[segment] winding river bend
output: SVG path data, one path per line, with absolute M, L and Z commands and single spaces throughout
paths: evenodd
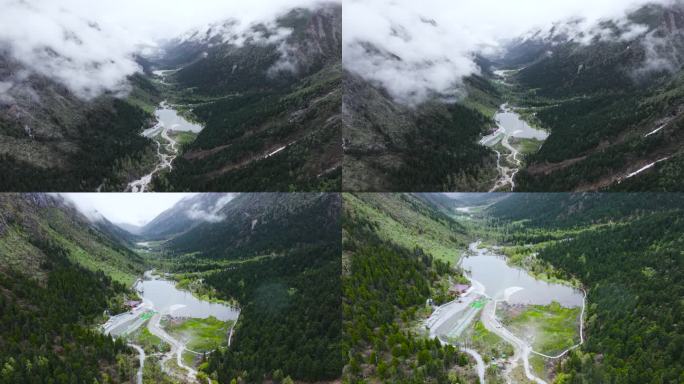
M 462 259 L 460 264 L 471 283 L 470 287 L 456 300 L 437 307 L 425 324 L 432 338 L 438 338 L 443 343 L 453 343 L 473 322 L 478 317 L 487 330 L 497 335 L 514 347 L 514 355 L 506 359 L 507 367 L 505 372 L 509 382 L 514 370 L 522 363 L 524 373 L 528 380 L 541 384 L 546 382 L 535 375 L 530 366 L 529 358 L 532 353 L 552 359 L 560 358 L 570 350 L 579 346 L 584 341 L 583 334 L 585 299 L 583 292 L 567 285 L 546 282 L 535 278 L 523 269 L 510 266 L 506 263 L 506 258 L 487 248 L 480 248 L 480 242 L 470 243 L 467 256 Z M 498 302 L 506 302 L 510 304 L 545 305 L 556 302 L 565 307 L 581 307 L 580 324 L 580 343 L 569 348 L 556 356 L 548 356 L 533 350 L 529 343 L 507 329 L 500 321 L 496 314 L 496 310 Z M 459 348 L 475 358 L 479 378 L 481 383 L 485 382 L 486 365 L 477 351 L 466 347 L 459 342 L 454 342 Z
M 520 152 L 510 142 L 511 138 L 528 139 L 532 139 L 543 141 L 549 136 L 546 131 L 532 127 L 525 121 L 521 117 L 514 109 L 507 104 L 503 104 L 495 115 L 495 119 L 498 129 L 480 140 L 480 144 L 490 147 L 497 155 L 497 168 L 499 176 L 492 187 L 489 192 L 500 191 L 509 186 L 512 192 L 515 187 L 515 183 L 514 178 L 519 171 L 523 164 L 520 158 Z M 498 150 L 493 148 L 499 143 L 509 152 L 508 155 L 502 157 L 502 153 Z
M 515 189 L 515 176 L 523 165 L 519 157 L 520 153 L 510 142 L 511 137 L 523 139 L 533 139 L 544 141 L 549 136 L 546 131 L 534 128 L 522 119 L 520 115 L 515 112 L 515 107 L 511 106 L 507 103 L 504 103 L 494 117 L 497 126 L 497 130 L 481 139 L 480 144 L 490 147 L 497 155 L 497 168 L 499 175 L 489 192 L 502 191 L 510 188 L 510 192 Z M 510 76 L 521 69 L 517 70 L 495 70 L 494 73 L 496 77 L 494 81 L 506 87 L 514 86 L 508 82 Z M 500 143 L 503 148 L 509 152 L 507 155 L 503 156 L 500 150 L 494 148 Z
M 180 368 L 186 372 L 184 379 L 190 382 L 196 382 L 197 370 L 185 364 L 182 357 L 184 352 L 199 354 L 203 353 L 187 349 L 183 341 L 175 338 L 166 332 L 160 323 L 163 316 L 198 318 L 207 318 L 212 316 L 222 321 L 232 320 L 236 322 L 240 313 L 239 309 L 218 303 L 212 303 L 199 299 L 189 292 L 178 289 L 173 282 L 161 278 L 152 271 L 147 271 L 142 279 L 137 281 L 134 287 L 139 293 L 142 298 L 142 303 L 130 311 L 110 318 L 102 327 L 104 333 L 116 337 L 124 337 L 134 332 L 146 323 L 149 331 L 170 345 L 171 349 L 161 357 L 160 363 L 163 371 L 172 376 L 176 375 L 174 371 L 166 366 L 172 358 Z M 137 376 L 138 384 L 142 383 L 145 354 L 141 347 L 135 344 L 129 343 L 131 347 L 138 351 L 141 364 Z M 231 328 L 227 337 L 229 343 L 233 332 Z
M 126 192 L 145 192 L 149 190 L 149 185 L 153 179 L 154 175 L 164 170 L 170 170 L 174 167 L 172 164 L 178 154 L 178 144 L 175 139 L 170 136 L 175 132 L 190 132 L 197 133 L 201 131 L 203 127 L 201 125 L 192 123 L 180 116 L 175 109 L 163 101 L 155 112 L 158 123 L 153 127 L 142 132 L 142 136 L 149 138 L 155 142 L 156 146 L 158 162 L 153 170 L 139 179 L 128 184 Z
M 179 115 L 177 111 L 166 100 L 159 105 L 155 113 L 157 124 L 151 128 L 144 130 L 141 135 L 154 141 L 156 146 L 157 156 L 157 163 L 154 168 L 150 172 L 139 179 L 129 183 L 125 191 L 128 192 L 147 192 L 154 175 L 164 170 L 172 170 L 173 166 L 173 162 L 176 158 L 179 150 L 177 141 L 172 137 L 174 133 L 181 132 L 187 132 L 198 133 L 203 129 L 202 125 L 193 123 Z M 156 71 L 153 73 L 161 78 L 164 84 L 167 74 L 175 71 Z

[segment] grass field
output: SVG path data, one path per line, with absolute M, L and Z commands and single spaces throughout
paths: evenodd
M 227 343 L 227 334 L 234 321 L 228 321 L 224 322 L 219 320 L 214 317 L 210 317 L 206 319 L 193 318 L 184 320 L 180 322 L 168 322 L 165 328 L 174 337 L 187 343 L 187 348 L 197 352 L 211 351 Z
M 510 145 L 517 149 L 521 154 L 533 154 L 539 151 L 543 143 L 543 141 L 538 140 L 534 139 L 522 138 L 511 137 L 509 140 Z
M 66 250 L 70 260 L 92 271 L 100 270 L 113 279 L 126 285 L 132 284 L 140 273 L 144 270 L 143 262 L 122 246 L 111 241 L 102 235 L 93 231 L 86 231 L 64 212 L 58 209 L 47 209 L 35 215 L 35 230 L 42 237 L 50 240 Z M 42 269 L 40 265 L 44 260 L 41 250 L 31 243 L 31 238 L 38 236 L 30 234 L 25 228 L 17 226 L 8 226 L 7 230 L 0 237 L 0 262 L 5 266 L 33 274 L 40 278 Z
M 556 355 L 579 342 L 578 324 L 581 307 L 569 308 L 563 307 L 558 302 L 554 302 L 547 306 L 538 305 L 525 306 L 522 311 L 504 311 L 504 322 L 509 330 L 518 336 L 532 341 L 532 346 L 535 351 L 549 355 Z
M 376 224 L 376 233 L 382 238 L 388 240 L 408 249 L 419 247 L 436 258 L 455 264 L 459 259 L 467 242 L 463 233 L 458 233 L 464 229 L 455 227 L 445 221 L 428 216 L 417 210 L 407 210 L 405 201 L 399 201 L 403 198 L 399 195 L 381 194 L 362 194 L 358 195 L 344 194 L 344 202 L 346 210 L 354 215 L 362 216 Z
M 169 135 L 172 139 L 176 140 L 178 144 L 182 146 L 190 143 L 194 142 L 197 137 L 198 134 L 193 132 L 177 131 L 173 131 L 169 133 Z

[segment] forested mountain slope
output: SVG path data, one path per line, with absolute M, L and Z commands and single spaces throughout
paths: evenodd
M 205 281 L 222 295 L 234 298 L 241 304 L 241 314 L 230 349 L 212 354 L 205 371 L 217 373 L 220 382 L 228 384 L 235 378 L 241 378 L 247 382 L 264 382 L 289 376 L 294 380 L 305 382 L 332 381 L 339 378 L 344 359 L 340 351 L 341 327 L 340 246 L 339 241 L 310 246 L 300 246 L 282 253 L 277 257 L 242 263 L 231 268 L 206 274 Z
M 112 233 L 103 231 L 103 227 L 115 228 L 113 224 L 109 223 L 103 218 L 97 218 L 93 223 L 61 197 L 42 194 L 0 194 L 0 254 L 4 267 L 40 276 L 41 265 L 50 256 L 34 245 L 46 243 L 63 250 L 68 260 L 94 272 L 100 270 L 113 279 L 123 283 L 132 283 L 137 275 L 143 272 L 143 260 L 136 254 L 132 252 Z
M 178 140 L 182 156 L 176 157 L 171 174 L 156 175 L 155 190 L 185 191 L 218 190 L 244 191 L 339 190 L 341 174 L 341 4 L 321 3 L 311 9 L 293 8 L 274 21 L 254 25 L 235 42 L 231 27 L 240 23 L 237 19 L 203 27 L 168 44 L 164 54 L 150 54 L 148 47 L 133 47 L 125 56 L 128 75 L 116 89 L 108 89 L 110 85 L 94 84 L 88 73 L 71 74 L 66 80 L 56 65 L 40 72 L 14 58 L 23 57 L 20 49 L 10 50 L 8 42 L 0 43 L 0 191 L 122 191 L 131 182 L 149 173 L 158 164 L 157 147 L 152 139 L 140 134 L 156 123 L 153 111 L 165 99 L 185 117 L 200 122 L 205 127 L 197 138 Z M 79 32 L 105 39 L 108 35 L 96 23 L 84 20 L 86 31 L 70 31 L 65 25 L 61 43 L 78 45 L 83 39 Z M 35 55 L 44 55 L 53 61 L 69 63 L 74 58 L 64 57 L 42 41 Z M 86 67 L 114 77 L 117 71 L 104 68 L 122 64 L 113 61 L 86 63 Z M 152 68 L 175 70 L 163 78 L 152 72 Z M 74 90 L 76 85 L 88 85 L 85 93 Z M 98 47 L 94 50 L 105 53 L 110 47 Z
M 252 35 L 241 45 L 224 40 L 223 32 L 231 30 L 231 21 L 194 32 L 171 43 L 166 49 L 166 54 L 155 65 L 178 69 L 169 78 L 177 90 L 175 102 L 192 106 L 192 113 L 206 126 L 195 141 L 187 146 L 182 157 L 178 158 L 172 173 L 155 181 L 155 188 L 162 190 L 219 190 L 242 191 L 339 190 L 341 171 L 340 129 L 341 77 L 341 4 L 325 3 L 314 9 L 295 9 L 282 16 L 272 25 L 253 26 Z M 292 32 L 281 42 L 276 36 L 284 29 Z
M 559 276 L 577 278 L 587 289 L 586 343 L 569 355 L 558 368 L 557 383 L 585 383 L 608 382 L 620 383 L 681 382 L 684 378 L 682 324 L 684 286 L 682 258 L 684 223 L 684 194 L 645 194 L 514 194 L 491 208 L 488 213 L 507 222 L 514 220 L 525 220 L 517 230 L 509 232 L 508 243 L 522 245 L 548 240 L 552 231 L 558 234 L 568 231 L 563 241 L 553 241 L 539 251 L 536 258 L 553 266 Z
M 89 101 L 75 94 L 63 85 L 47 77 L 33 73 L 13 59 L 11 55 L 0 46 L 0 81 L 2 85 L 0 105 L 0 191 L 68 191 L 123 190 L 128 182 L 142 175 L 154 160 L 155 150 L 149 140 L 140 136 L 141 130 L 151 125 L 154 118 L 149 109 L 159 101 L 159 93 L 143 75 L 135 75 L 130 79 L 132 92 L 126 97 L 107 93 Z
M 438 304 L 447 300 L 447 276 L 456 276 L 451 267 L 457 260 L 455 248 L 466 243 L 464 228 L 417 197 L 407 194 L 344 194 L 343 227 L 344 352 L 347 359 L 343 377 L 346 383 L 358 383 L 379 381 L 401 383 L 435 383 L 439 382 L 464 383 L 476 380 L 471 370 L 465 368 L 469 359 L 451 346 L 441 346 L 439 342 L 417 334 L 417 321 L 424 316 L 426 298 L 433 297 Z
M 384 241 L 389 241 L 410 250 L 417 247 L 421 248 L 434 257 L 447 261 L 456 262 L 459 254 L 457 247 L 466 245 L 467 232 L 465 227 L 440 211 L 434 208 L 429 201 L 425 201 L 420 195 L 402 194 L 379 194 L 366 193 L 362 194 L 348 194 L 344 196 L 344 206 L 345 220 L 356 221 L 368 221 L 378 237 Z
M 217 212 L 233 199 L 233 195 L 221 193 L 204 193 L 190 196 L 183 199 L 165 211 L 160 214 L 140 229 L 140 236 L 147 240 L 166 240 L 170 238 L 181 234 L 190 230 L 204 221 L 201 219 L 213 219 L 217 220 L 223 217 Z
M 486 189 L 495 177 L 495 155 L 477 142 L 494 124 L 492 119 L 493 111 L 499 107 L 498 92 L 486 79 L 474 76 L 465 81 L 470 98 L 457 102 L 429 101 L 417 106 L 407 106 L 395 101 L 380 87 L 370 83 L 354 73 L 345 71 L 344 77 L 343 116 L 344 120 L 343 139 L 345 159 L 343 177 L 344 191 L 452 191 L 478 191 Z
M 164 264 L 190 285 L 203 287 L 216 297 L 239 302 L 241 312 L 229 349 L 215 351 L 201 369 L 226 384 L 235 380 L 252 383 L 287 377 L 304 382 L 336 380 L 342 371 L 343 357 L 340 352 L 341 328 L 340 195 L 330 193 L 242 193 L 237 195 L 223 194 L 196 195 L 182 201 L 150 223 L 143 231 L 143 239 L 154 225 L 165 229 L 154 236 L 169 236 L 161 245 Z M 177 221 L 189 224 L 181 226 L 174 225 Z
M 192 253 L 197 252 L 203 257 L 223 260 L 245 258 L 291 249 L 304 244 L 317 244 L 339 240 L 339 234 L 335 234 L 340 203 L 339 195 L 330 193 L 299 193 L 295 194 L 275 193 L 243 193 L 235 195 L 204 194 L 179 202 L 177 206 L 164 213 L 145 227 L 142 238 L 149 234 L 159 237 L 154 227 L 163 228 L 162 217 L 170 226 L 162 233 L 168 236 L 168 240 L 164 243 L 164 247 L 175 254 Z M 187 223 L 182 225 L 176 223 Z
M 129 292 L 127 286 L 142 269 L 141 260 L 98 230 L 76 211 L 58 198 L 40 194 L 14 195 L 0 195 L 0 367 L 0 383 L 44 382 L 47 377 L 55 383 L 94 382 L 128 383 L 135 375 L 135 361 L 122 341 L 115 341 L 92 328 L 93 324 L 101 320 L 105 310 L 115 313 L 123 310 L 123 295 Z
M 682 199 L 681 195 L 674 193 L 541 193 L 517 193 L 504 195 L 503 199 L 489 208 L 487 212 L 497 218 L 509 221 L 518 221 L 538 227 L 563 227 L 582 226 L 591 224 L 622 220 L 631 215 L 637 215 L 645 211 L 665 210 L 671 207 L 676 207 L 680 204 Z
M 513 46 L 499 64 L 505 67 L 520 68 L 511 80 L 522 93 L 522 106 L 534 108 L 541 125 L 550 129 L 551 134 L 539 152 L 529 157 L 528 166 L 516 177 L 520 191 L 578 191 L 612 189 L 630 191 L 675 191 L 684 189 L 681 179 L 684 117 L 684 4 L 676 1 L 666 5 L 648 5 L 631 13 L 626 24 L 607 20 L 599 25 L 601 32 L 593 35 L 567 33 L 573 26 L 558 25 L 549 31 L 539 33 Z

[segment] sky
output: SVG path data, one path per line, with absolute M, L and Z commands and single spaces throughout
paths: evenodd
M 76 204 L 77 208 L 83 213 L 91 219 L 96 218 L 95 212 L 98 212 L 110 221 L 117 224 L 131 224 L 141 226 L 152 220 L 158 215 L 171 207 L 182 199 L 194 195 L 189 193 L 162 193 L 142 194 L 120 193 L 62 193 L 61 195 Z
M 594 31 L 598 21 L 608 19 L 626 21 L 625 16 L 627 12 L 648 2 L 669 3 L 680 0 L 578 0 L 569 1 L 525 0 L 506 1 L 501 0 L 345 0 L 343 10 L 343 60 L 345 68 L 367 79 L 383 85 L 395 100 L 408 105 L 415 105 L 437 94 L 447 97 L 460 97 L 462 93 L 462 78 L 480 72 L 474 61 L 474 53 L 495 54 L 501 51 L 505 43 L 534 29 L 549 29 L 554 22 L 566 20 L 584 20 L 575 27 L 585 32 Z M 632 36 L 642 31 L 638 26 L 629 25 Z M 372 44 L 380 53 L 369 54 L 368 43 Z
M 75 93 L 85 99 L 91 99 L 107 91 L 125 94 L 128 89 L 126 77 L 141 70 L 134 58 L 134 54 L 140 52 L 151 53 L 160 41 L 173 38 L 190 30 L 230 19 L 239 20 L 237 31 L 245 31 L 254 23 L 270 23 L 278 16 L 295 7 L 313 7 L 319 0 L 73 0 L 0 0 L 0 51 L 9 50 L 13 57 L 33 72 L 48 76 L 67 86 Z M 17 83 L 25 74 L 16 79 L 5 79 L 4 89 Z

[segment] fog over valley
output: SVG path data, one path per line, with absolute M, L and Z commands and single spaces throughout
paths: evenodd
M 244 2 L 210 0 L 199 2 L 184 0 L 165 1 L 155 0 L 142 2 L 130 0 L 93 2 L 84 0 L 66 0 L 57 2 L 46 0 L 1 0 L 0 5 L 3 11 L 0 15 L 0 49 L 22 64 L 26 68 L 7 76 L 0 77 L 0 103 L 11 102 L 12 88 L 20 86 L 32 72 L 49 77 L 59 82 L 84 99 L 91 99 L 105 92 L 126 93 L 130 88 L 125 78 L 142 70 L 136 56 L 155 54 L 162 46 L 164 41 L 178 37 L 191 30 L 232 19 L 230 34 L 232 42 L 239 45 L 251 36 L 250 28 L 257 24 L 269 25 L 276 17 L 293 8 L 315 6 L 319 0 L 260 0 Z M 289 32 L 280 30 L 276 35 L 281 38 Z
M 672 4 L 675 0 L 608 0 L 561 2 L 530 0 L 511 2 L 492 0 L 479 1 L 471 0 L 459 2 L 458 6 L 447 0 L 429 0 L 418 2 L 406 0 L 352 0 L 345 2 L 343 24 L 343 62 L 346 69 L 384 87 L 395 100 L 411 106 L 432 97 L 440 97 L 448 100 L 463 97 L 463 78 L 481 72 L 477 60 L 478 55 L 494 57 L 505 52 L 508 43 L 515 39 L 543 35 L 564 35 L 579 42 L 588 43 L 594 38 L 630 40 L 646 32 L 646 27 L 626 20 L 626 14 L 648 3 Z M 618 33 L 601 23 L 611 19 L 621 28 Z M 650 56 L 646 65 L 663 65 L 662 58 Z M 650 44 L 658 44 L 655 38 Z

